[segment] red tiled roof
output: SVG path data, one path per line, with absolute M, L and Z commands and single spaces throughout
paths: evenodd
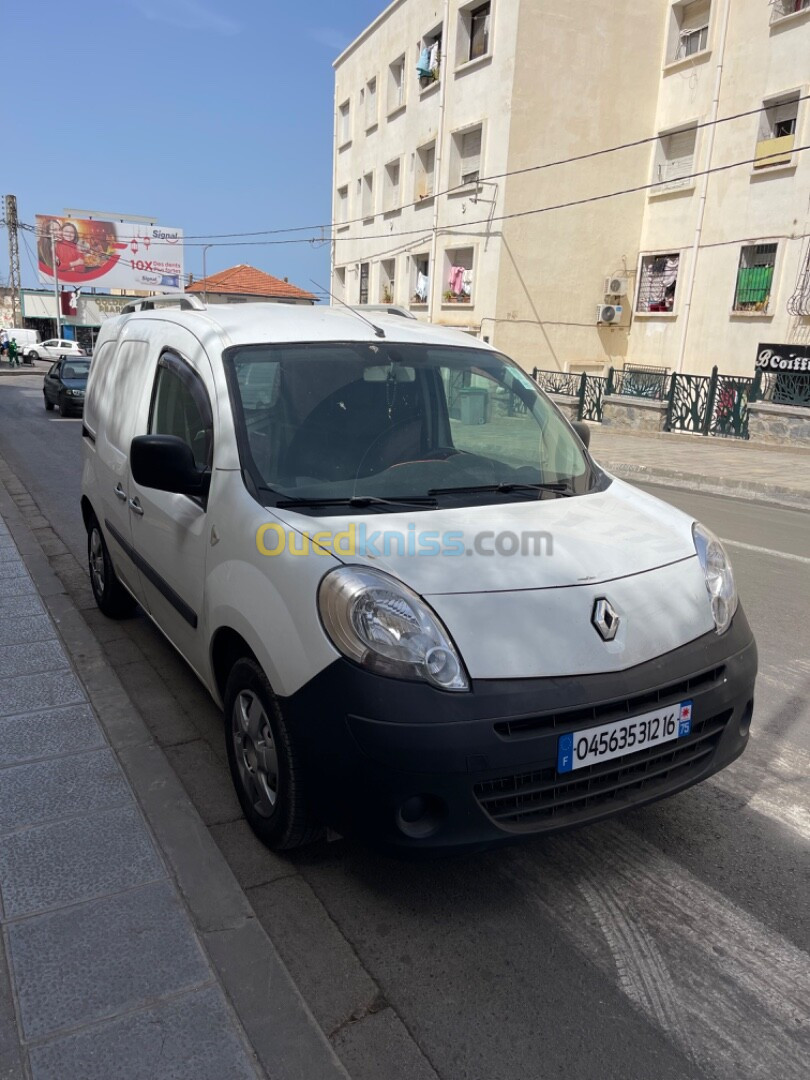
M 294 285 L 245 264 L 241 264 L 215 274 L 196 280 L 185 288 L 187 292 L 195 293 L 206 292 L 224 295 L 250 295 L 259 297 L 316 300 L 314 295 Z

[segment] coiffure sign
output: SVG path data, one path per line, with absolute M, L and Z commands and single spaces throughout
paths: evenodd
M 131 222 L 37 215 L 37 249 L 39 277 L 43 284 L 53 284 L 55 260 L 60 284 L 137 291 L 171 292 L 183 290 L 183 234 L 181 229 Z
M 758 348 L 756 367 L 768 371 L 800 372 L 805 373 L 810 372 L 810 346 L 762 344 Z

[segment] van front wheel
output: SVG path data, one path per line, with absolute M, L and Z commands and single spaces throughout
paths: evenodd
M 228 678 L 224 698 L 226 747 L 233 782 L 246 819 L 260 840 L 273 851 L 289 850 L 317 840 L 323 833 L 313 820 L 306 795 L 303 770 L 276 698 L 263 671 L 253 659 L 243 658 L 235 663 Z

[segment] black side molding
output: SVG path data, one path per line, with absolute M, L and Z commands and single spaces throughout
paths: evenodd
M 198 616 L 193 610 L 135 549 L 130 545 L 115 527 L 105 518 L 105 527 L 118 544 L 139 570 L 177 611 L 186 622 L 194 629 L 198 627 Z
M 96 437 L 84 423 L 82 426 L 82 437 L 88 439 L 91 443 L 95 444 L 96 441 Z

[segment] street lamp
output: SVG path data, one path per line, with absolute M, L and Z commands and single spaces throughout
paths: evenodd
M 203 261 L 203 276 L 204 282 L 207 277 L 206 266 L 206 254 L 207 250 L 216 245 L 212 244 L 208 244 L 203 247 L 202 255 Z M 204 290 L 204 301 L 207 305 L 207 286 Z

